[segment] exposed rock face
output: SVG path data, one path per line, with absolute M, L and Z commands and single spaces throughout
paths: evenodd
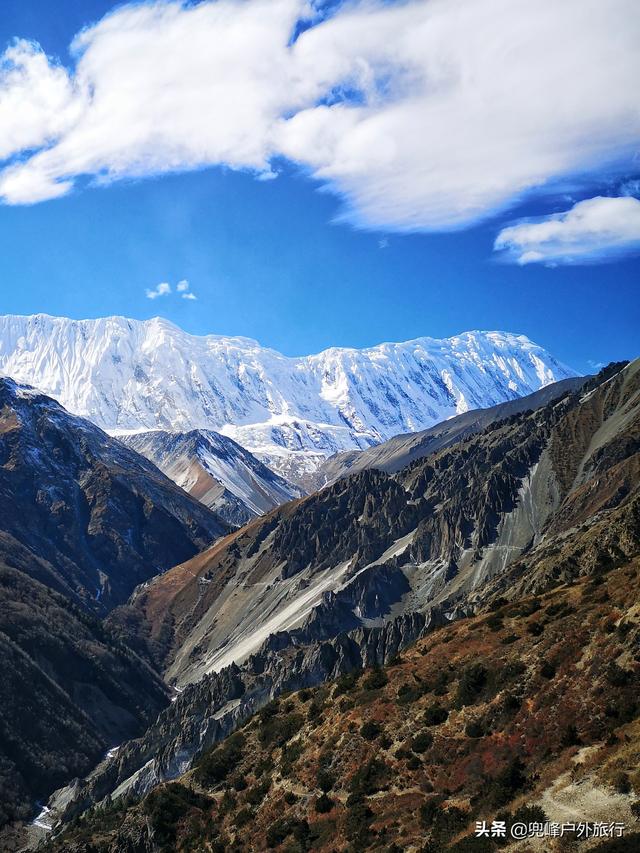
M 33 558 L 29 566 L 23 556 L 21 567 L 39 581 L 69 597 L 87 609 L 103 614 L 128 598 L 135 586 L 198 552 L 229 531 L 229 527 L 212 512 L 178 488 L 153 465 L 87 421 L 69 414 L 57 403 L 34 390 L 19 386 L 7 379 L 0 379 L 0 557 L 11 564 L 15 553 L 25 548 Z
M 443 622 L 441 614 L 435 612 L 428 614 L 405 614 L 379 628 L 360 628 L 319 643 L 298 645 L 299 637 L 283 635 L 271 637 L 258 652 L 239 667 L 234 664 L 187 687 L 148 729 L 144 737 L 124 745 L 114 758 L 99 767 L 55 816 L 68 820 L 94 802 L 98 802 L 110 793 L 116 795 L 145 793 L 163 780 L 173 778 L 188 769 L 194 756 L 226 736 L 258 709 L 279 694 L 319 684 L 360 668 L 383 664 L 393 659 L 401 649 L 413 642 L 428 629 Z
M 209 430 L 195 430 L 185 433 L 174 433 L 158 430 L 121 436 L 120 441 L 146 457 L 178 485 L 233 526 L 240 526 L 286 502 L 302 495 L 301 490 L 286 481 L 231 439 Z
M 579 392 L 552 399 L 537 410 L 519 412 L 416 461 L 394 475 L 367 468 L 301 501 L 291 503 L 244 528 L 228 540 L 155 581 L 137 594 L 132 604 L 144 635 L 163 645 L 156 660 L 179 685 L 251 655 L 270 634 L 300 626 L 322 602 L 326 592 L 336 593 L 342 616 L 332 615 L 333 625 L 344 630 L 384 615 L 382 609 L 375 615 L 355 614 L 356 606 L 345 608 L 339 592 L 371 565 L 388 564 L 402 571 L 410 589 L 394 585 L 395 602 L 385 596 L 386 613 L 412 611 L 453 598 L 457 601 L 492 576 L 501 573 L 525 551 L 539 544 L 546 532 L 563 530 L 561 519 L 575 499 L 573 492 L 562 495 L 554 453 L 575 410 L 583 406 Z M 637 398 L 632 394 L 627 403 L 629 414 L 619 414 L 614 403 L 607 418 L 607 459 L 633 453 L 633 447 L 623 436 L 637 415 Z M 635 364 L 605 384 L 635 382 Z M 584 404 L 590 406 L 607 391 L 601 381 Z M 585 457 L 585 449 L 578 449 L 576 465 Z M 592 417 L 593 431 L 600 428 Z
M 156 657 L 183 692 L 140 742 L 126 746 L 117 759 L 95 773 L 83 789 L 80 808 L 111 790 L 143 789 L 184 771 L 204 744 L 215 742 L 272 695 L 325 680 L 364 663 L 383 662 L 425 631 L 427 625 L 464 616 L 500 598 L 512 599 L 624 563 L 638 553 L 639 529 L 638 427 L 640 420 L 640 361 L 599 376 L 587 387 L 534 411 L 520 412 L 415 462 L 393 476 L 367 469 L 301 501 L 293 502 L 256 521 L 182 566 L 176 567 L 139 592 L 130 604 L 145 637 L 156 641 Z

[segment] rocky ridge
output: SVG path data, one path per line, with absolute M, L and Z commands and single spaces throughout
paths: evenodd
M 195 430 L 185 433 L 171 433 L 159 430 L 120 436 L 120 441 L 148 459 L 179 486 L 215 512 L 229 524 L 238 527 L 280 505 L 302 495 L 301 490 L 286 481 L 231 439 L 209 430 Z

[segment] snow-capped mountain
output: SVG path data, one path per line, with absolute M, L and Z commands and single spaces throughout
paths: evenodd
M 366 349 L 331 348 L 313 356 L 287 357 L 250 339 L 212 335 L 196 338 L 160 317 L 145 321 L 114 317 L 81 321 L 37 315 L 0 317 L 0 372 L 41 389 L 73 412 L 85 416 L 112 433 L 166 430 L 213 429 L 234 439 L 288 479 L 300 483 L 329 455 L 342 450 L 367 448 L 398 433 L 417 431 L 469 409 L 490 406 L 534 391 L 547 384 L 576 374 L 526 337 L 502 332 L 469 332 L 443 340 L 421 338 L 403 343 L 386 343 Z
M 229 523 L 239 526 L 287 501 L 302 495 L 301 491 L 276 474 L 248 451 L 229 438 L 210 430 L 193 430 L 187 433 L 177 433 L 155 430 L 146 432 L 120 436 L 120 440 L 151 461 L 167 476 Z

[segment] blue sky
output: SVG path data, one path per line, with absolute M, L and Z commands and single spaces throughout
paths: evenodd
M 583 168 L 566 173 L 549 166 L 543 189 L 497 193 L 491 183 L 483 186 L 478 209 L 461 217 L 459 211 L 479 194 L 461 193 L 454 180 L 425 184 L 423 193 L 403 193 L 412 176 L 386 170 L 377 183 L 347 172 L 343 162 L 321 163 L 303 124 L 266 155 L 270 166 L 262 165 L 263 144 L 256 130 L 240 167 L 230 169 L 227 141 L 205 135 L 215 153 L 194 164 L 191 153 L 182 154 L 179 166 L 157 147 L 144 150 L 144 169 L 139 169 L 140 153 L 121 166 L 129 151 L 114 145 L 95 166 L 65 128 L 51 131 L 51 116 L 41 143 L 26 143 L 5 159 L 9 167 L 31 167 L 33 152 L 50 149 L 52 136 L 62 138 L 63 155 L 56 155 L 55 187 L 72 176 L 73 186 L 56 196 L 26 203 L 8 190 L 0 210 L 0 310 L 3 314 L 44 312 L 81 318 L 116 313 L 143 319 L 160 313 L 192 333 L 246 335 L 291 355 L 312 352 L 331 346 L 360 346 L 427 335 L 442 337 L 469 329 L 502 329 L 524 333 L 578 370 L 589 371 L 594 364 L 640 355 L 640 286 L 633 144 L 603 160 L 601 151 Z M 68 50 L 74 35 L 110 10 L 113 3 L 68 0 L 56 8 L 44 0 L 5 0 L 0 21 L 0 50 L 17 37 L 38 42 L 52 69 L 57 58 L 72 78 L 79 57 Z M 426 180 L 418 144 L 405 157 L 420 180 Z M 151 300 L 145 291 L 168 282 L 174 292 Z M 185 279 L 196 299 L 183 299 L 175 285 Z M 434 142 L 432 155 L 441 171 L 448 166 Z M 232 146 L 255 131 L 241 126 Z M 362 94 L 336 94 L 351 105 Z M 271 180 L 256 179 L 271 168 L 278 174 Z M 496 253 L 493 242 L 502 233 L 504 249 Z M 111 49 L 109 32 L 97 46 Z M 314 95 L 315 107 L 332 101 Z M 166 26 L 183 26 L 178 16 Z M 95 59 L 90 73 L 101 74 Z

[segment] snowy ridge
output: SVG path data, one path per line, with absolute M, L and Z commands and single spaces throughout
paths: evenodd
M 119 440 L 151 461 L 172 480 L 231 524 L 240 525 L 294 498 L 301 497 L 302 492 L 276 474 L 249 452 L 231 439 L 210 430 L 194 430 L 187 433 L 172 433 L 160 430 L 120 436 Z
M 0 316 L 0 373 L 38 387 L 76 414 L 83 415 L 111 433 L 153 430 L 188 431 L 194 429 L 213 429 L 234 439 L 288 479 L 299 482 L 325 458 L 337 451 L 366 448 L 399 433 L 420 430 L 469 409 L 487 407 L 534 391 L 550 383 L 576 374 L 526 337 L 503 332 L 469 332 L 443 340 L 421 338 L 403 343 L 386 343 L 365 349 L 332 348 L 312 356 L 287 357 L 248 338 L 216 336 L 193 337 L 161 317 L 145 321 L 114 317 L 79 321 L 36 314 L 32 317 Z

